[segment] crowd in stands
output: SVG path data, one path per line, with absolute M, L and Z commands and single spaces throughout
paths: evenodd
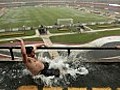
M 120 1 L 118 0 L 48 0 L 50 1 L 46 0 L 0 0 L 0 3 L 5 3 L 3 6 L 12 7 L 27 6 L 32 6 L 41 4 L 44 5 L 55 5 L 53 6 L 57 5 L 56 6 L 60 5 L 64 5 L 69 4 L 67 5 L 74 6 L 79 5 L 85 7 L 92 7 L 96 8 L 107 9 L 115 11 L 119 11 L 118 12 L 120 11 L 120 6 L 116 7 L 112 6 L 109 6 L 110 3 L 113 3 L 120 4 Z M 18 2 L 16 3 L 9 3 L 11 2 Z M 0 5 L 1 7 L 1 4 Z
M 87 2 L 100 3 L 113 3 L 120 4 L 120 1 L 118 0 L 48 0 L 50 1 L 46 0 L 0 0 L 0 3 L 4 3 L 13 2 L 31 2 L 35 1 L 48 2 L 78 2 L 76 3 L 83 2 Z

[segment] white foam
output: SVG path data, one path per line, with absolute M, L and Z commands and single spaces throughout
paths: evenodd
M 59 69 L 60 71 L 60 76 L 59 78 L 54 76 L 51 76 L 47 77 L 41 74 L 39 75 L 33 76 L 33 80 L 34 79 L 36 83 L 41 84 L 39 83 L 43 83 L 43 84 L 48 86 L 57 85 L 61 85 L 70 84 L 69 80 L 68 80 L 67 76 L 68 74 L 71 78 L 76 79 L 78 74 L 78 76 L 81 75 L 86 75 L 90 72 L 85 68 L 87 67 L 81 66 L 83 67 L 75 68 L 77 67 L 75 63 L 74 64 L 75 60 L 74 61 L 75 57 L 68 58 L 69 60 L 67 61 L 71 61 L 71 62 L 73 66 L 71 68 L 70 63 L 69 65 L 66 61 L 68 60 L 63 60 L 67 58 L 65 57 L 59 56 L 61 57 L 56 58 L 53 60 L 50 59 L 46 57 L 41 60 L 49 63 L 49 68 Z M 79 60 L 78 62 L 80 62 Z M 73 60 L 70 60 L 71 59 Z M 41 81 L 42 79 L 42 82 Z
M 25 69 L 22 71 L 23 75 L 23 76 L 28 75 L 32 75 L 32 74 L 29 70 Z

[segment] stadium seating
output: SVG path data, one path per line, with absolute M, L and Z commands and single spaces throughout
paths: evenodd
M 14 7 L 15 5 L 15 7 L 22 6 L 32 6 L 41 4 L 44 5 L 56 5 L 56 6 L 60 5 L 64 5 L 68 4 L 72 6 L 80 5 L 81 6 L 92 7 L 93 5 L 94 8 L 109 9 L 110 10 L 119 12 L 120 10 L 120 6 L 118 7 L 109 6 L 110 3 L 113 3 L 120 4 L 120 1 L 118 0 L 98 0 L 100 1 L 96 0 L 48 0 L 50 1 L 46 0 L 0 0 L 0 3 L 6 3 L 4 6 L 10 7 Z M 18 2 L 16 3 L 9 3 L 11 2 Z M 1 4 L 0 5 L 1 7 Z
M 115 3 L 120 4 L 120 1 L 118 0 L 98 0 L 100 1 L 96 0 L 49 0 L 50 1 L 70 1 L 83 2 L 91 2 L 104 3 Z M 48 3 L 48 0 L 5 0 L 0 0 L 0 3 L 11 2 L 24 2 L 37 1 L 47 1 Z

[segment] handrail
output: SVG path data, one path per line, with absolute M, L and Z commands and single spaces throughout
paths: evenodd
M 37 47 L 37 49 L 72 49 L 79 50 L 77 49 L 88 50 L 119 50 L 120 48 L 114 47 Z M 10 47 L 4 46 L 0 46 L 0 49 L 21 49 L 21 47 Z
M 68 52 L 68 57 L 69 55 L 71 50 L 120 50 L 120 48 L 114 47 L 39 47 L 36 49 L 48 49 L 52 50 L 59 49 L 66 49 Z M 21 47 L 8 47 L 0 46 L 0 49 L 9 49 L 10 51 L 11 57 L 13 61 L 14 59 L 13 49 L 21 49 Z

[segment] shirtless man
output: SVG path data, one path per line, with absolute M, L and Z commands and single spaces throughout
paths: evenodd
M 26 67 L 32 74 L 33 75 L 42 74 L 46 76 L 54 76 L 59 77 L 60 73 L 61 72 L 57 69 L 49 69 L 49 64 L 47 63 L 42 62 L 42 61 L 36 59 L 35 54 L 35 49 L 32 47 L 25 47 L 24 41 L 21 39 L 16 39 L 20 42 L 21 48 L 21 52 L 23 59 L 23 61 Z M 40 46 L 44 46 L 42 45 L 46 46 L 43 44 L 39 45 Z

